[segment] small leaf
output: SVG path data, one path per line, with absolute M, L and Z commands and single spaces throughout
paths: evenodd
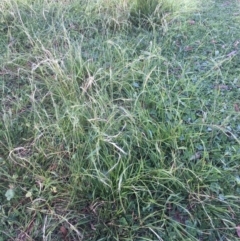
M 192 161 L 197 160 L 201 158 L 201 153 L 200 152 L 196 152 L 195 154 L 191 156 L 189 160 Z
M 128 226 L 128 222 L 127 222 L 126 218 L 122 217 L 119 219 L 119 223 L 124 226 Z
M 32 192 L 28 191 L 25 196 L 25 197 L 29 198 L 32 197 Z
M 96 229 L 92 223 L 90 225 L 92 230 L 94 230 L 95 232 Z
M 235 178 L 236 181 L 239 186 L 240 184 L 240 177 L 237 175 Z
M 194 20 L 190 20 L 187 22 L 191 25 L 194 25 L 195 23 L 195 21 Z
M 234 44 L 234 47 L 237 47 L 240 42 L 238 39 Z
M 16 180 L 18 177 L 18 176 L 19 175 L 15 174 L 11 177 Z
M 227 85 L 221 84 L 217 85 L 215 85 L 214 88 L 220 90 L 228 90 L 231 88 Z
M 239 238 L 240 236 L 240 226 L 239 224 L 236 228 L 236 231 Z
M 228 54 L 227 53 L 227 57 L 232 57 L 236 55 L 237 51 L 233 50 L 235 51 L 233 51 Z
M 5 196 L 9 202 L 14 196 L 14 190 L 12 189 L 8 189 L 6 193 L 5 192 Z
M 53 193 L 57 193 L 57 189 L 54 185 L 51 189 L 51 190 Z
M 61 226 L 60 229 L 60 231 L 64 237 L 66 237 L 68 233 L 68 231 L 66 227 L 65 226 Z
M 193 47 L 189 46 L 185 46 L 184 49 L 184 51 L 188 51 L 186 52 L 191 51 L 193 50 Z
M 134 82 L 133 85 L 134 87 L 139 88 L 140 87 L 139 84 L 140 83 Z
M 207 130 L 209 132 L 213 131 L 212 130 L 212 128 L 208 127 Z
M 218 198 L 219 196 L 219 200 L 224 201 L 225 200 L 225 196 L 223 194 L 219 194 Z
M 238 104 L 236 102 L 234 105 L 234 108 L 236 112 L 240 112 L 240 109 Z

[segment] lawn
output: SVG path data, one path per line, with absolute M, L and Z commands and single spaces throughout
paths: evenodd
M 72 241 L 115 241 L 233 241 L 240 239 L 240 23 L 240 2 L 236 0 L 177 0 L 58 0 L 1 0 L 0 7 L 0 241 L 51 241 L 55 240 Z

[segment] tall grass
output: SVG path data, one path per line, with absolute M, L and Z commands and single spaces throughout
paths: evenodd
M 208 119 L 205 113 L 207 106 L 200 97 L 202 89 L 201 83 L 207 75 L 199 76 L 200 82 L 193 82 L 188 70 L 191 64 L 186 62 L 178 63 L 171 48 L 170 33 L 166 38 L 161 35 L 163 20 L 168 25 L 165 14 L 171 12 L 172 18 L 193 9 L 187 1 L 156 1 L 145 8 L 142 1 L 66 1 L 62 2 L 44 1 L 2 1 L 1 9 L 1 32 L 7 35 L 9 45 L 0 59 L 1 69 L 1 129 L 0 133 L 1 181 L 1 229 L 4 240 L 24 239 L 39 240 L 120 240 L 234 240 L 235 218 L 239 217 L 236 176 L 234 160 L 238 160 L 239 154 L 236 139 L 229 139 L 230 132 L 214 124 L 215 119 Z M 224 157 L 215 141 L 219 138 L 224 142 L 230 141 L 234 148 L 232 157 Z M 136 25 L 132 17 L 133 11 L 141 19 L 155 28 Z M 4 195 L 7 190 L 15 191 L 9 202 Z M 211 133 L 205 130 L 210 126 L 214 129 Z M 223 157 L 228 164 L 224 164 Z

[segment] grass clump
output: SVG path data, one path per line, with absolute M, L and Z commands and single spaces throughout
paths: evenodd
M 1 45 L 0 70 L 0 181 L 0 208 L 2 240 L 202 240 L 238 240 L 236 228 L 239 217 L 239 104 L 236 99 L 239 82 L 237 64 L 239 60 L 237 53 L 239 34 L 239 26 L 235 15 L 228 16 L 235 5 L 224 9 L 221 1 L 194 11 L 186 0 L 176 5 L 174 1 L 154 2 L 143 7 L 146 2 L 112 1 L 35 1 L 3 1 L 0 9 L 1 15 L 0 41 Z M 151 29 L 142 24 L 134 25 L 133 10 L 141 23 L 151 23 Z M 231 35 L 223 32 L 229 27 L 226 23 L 232 22 Z M 216 9 L 222 10 L 221 15 L 215 13 Z
M 183 14 L 189 13 L 195 10 L 199 7 L 200 3 L 198 0 L 191 1 L 187 0 L 174 1 L 170 0 L 164 0 L 166 1 L 160 0 L 136 0 L 132 2 L 130 14 L 130 20 L 134 26 L 138 26 L 150 28 L 154 28 L 155 25 L 163 25 L 166 20 L 168 19 L 168 15 L 171 14 L 171 18 L 169 18 L 169 20 L 174 18 L 174 16 L 179 16 Z

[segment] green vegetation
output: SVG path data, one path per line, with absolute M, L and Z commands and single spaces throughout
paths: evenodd
M 215 241 L 240 240 L 236 231 L 240 218 L 239 204 L 240 200 L 240 102 L 239 98 L 240 78 L 240 22 L 239 1 L 183 1 L 73 0 L 2 0 L 0 4 L 0 224 L 0 241 L 13 240 L 60 240 L 143 241 L 147 240 L 170 241 Z

